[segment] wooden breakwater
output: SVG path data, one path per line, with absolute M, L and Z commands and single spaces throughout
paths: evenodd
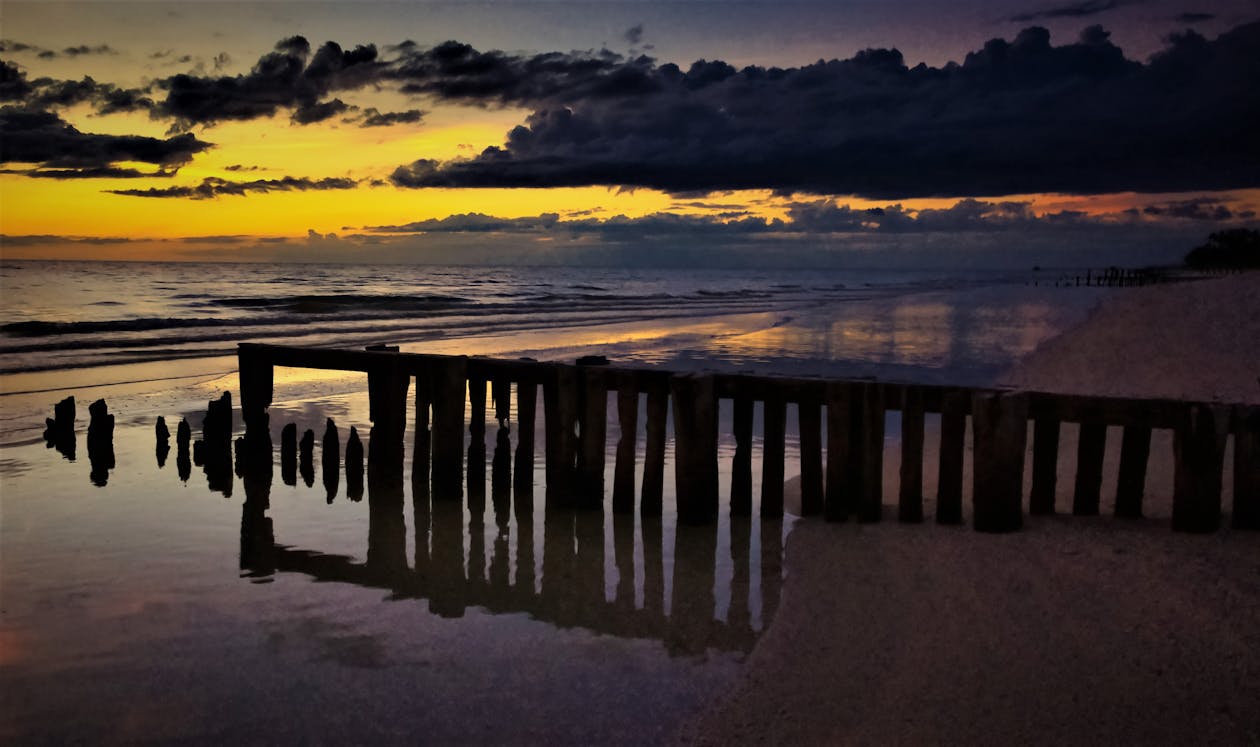
M 1028 421 L 1033 421 L 1029 513 L 1054 513 L 1061 423 L 1080 424 L 1071 513 L 1098 515 L 1107 428 L 1123 428 L 1115 512 L 1124 517 L 1140 517 L 1153 429 L 1174 431 L 1173 529 L 1198 532 L 1217 530 L 1222 513 L 1222 481 L 1227 439 L 1234 440 L 1232 526 L 1260 529 L 1260 407 L 1170 400 L 1089 397 L 993 389 L 728 374 L 675 373 L 659 369 L 561 363 L 402 353 L 384 346 L 358 351 L 247 344 L 239 345 L 241 407 L 247 429 L 266 428 L 275 365 L 367 373 L 373 441 L 399 445 L 381 463 L 399 462 L 413 378 L 417 462 L 429 466 L 435 496 L 458 494 L 463 484 L 465 427 L 477 444 L 484 436 L 488 383 L 497 421 L 507 424 L 515 384 L 518 438 L 515 466 L 517 480 L 532 479 L 538 388 L 543 388 L 546 494 L 549 506 L 599 509 L 603 507 L 608 395 L 615 391 L 622 438 L 615 452 L 612 510 L 617 513 L 633 512 L 638 401 L 646 396 L 646 441 L 639 509 L 645 516 L 661 513 L 668 416 L 672 407 L 678 520 L 700 525 L 716 520 L 720 504 L 718 477 L 718 402 L 733 400 L 735 453 L 732 462 L 731 515 L 746 515 L 752 512 L 753 402 L 763 403 L 761 516 L 782 516 L 786 406 L 797 405 L 800 424 L 802 514 L 872 522 L 882 519 L 884 426 L 887 410 L 900 412 L 902 431 L 898 519 L 910 522 L 923 520 L 924 415 L 941 414 L 936 522 L 962 522 L 966 422 L 971 418 L 973 438 L 972 523 L 980 531 L 1013 531 L 1023 524 Z M 827 447 L 824 461 L 821 433 L 826 409 Z

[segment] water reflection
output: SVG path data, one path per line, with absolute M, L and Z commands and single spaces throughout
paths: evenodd
M 366 550 L 362 559 L 286 546 L 268 514 L 271 482 L 271 441 L 243 439 L 237 448 L 259 449 L 260 459 L 243 459 L 245 500 L 241 521 L 240 566 L 247 576 L 259 581 L 278 573 L 300 573 L 322 582 L 333 581 L 389 591 L 389 599 L 426 599 L 431 613 L 448 618 L 462 617 L 471 606 L 493 613 L 521 613 L 563 628 L 578 627 L 609 635 L 660 640 L 671 654 L 692 655 L 711 649 L 747 652 L 778 604 L 783 523 L 740 517 L 710 527 L 668 526 L 660 518 L 540 507 L 535 514 L 531 480 L 511 478 L 512 447 L 506 427 L 495 433 L 490 480 L 490 505 L 486 504 L 486 480 L 469 480 L 466 503 L 456 494 L 433 494 L 425 464 L 412 464 L 413 561 L 409 561 L 402 443 L 384 443 L 375 428 L 368 441 Z M 474 446 L 469 452 L 475 472 L 479 453 L 484 476 L 485 451 Z M 719 558 L 719 549 L 729 531 L 729 558 Z M 673 533 L 672 559 L 665 554 L 665 539 Z M 605 585 L 607 561 L 616 579 Z M 641 567 L 636 569 L 636 552 L 641 552 Z

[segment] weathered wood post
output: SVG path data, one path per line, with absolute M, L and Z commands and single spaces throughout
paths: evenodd
M 777 518 L 783 515 L 786 408 L 786 402 L 779 392 L 769 389 L 764 389 L 763 410 L 763 466 L 760 513 L 762 517 Z M 768 385 L 773 388 L 774 383 Z
M 827 384 L 827 424 L 828 430 L 827 463 L 824 509 L 826 521 L 845 521 L 853 511 L 855 501 L 852 485 L 847 482 L 852 476 L 850 470 L 852 445 L 851 434 L 852 406 L 851 387 L 838 381 Z
M 1093 516 L 1099 514 L 1101 486 L 1107 427 L 1104 421 L 1091 411 L 1086 411 L 1081 420 L 1078 441 L 1078 454 L 1073 505 L 1073 514 L 1080 516 Z
M 973 446 L 973 522 L 976 530 L 987 532 L 1004 532 L 1018 530 L 1022 525 L 1023 466 L 1026 443 L 1028 400 L 1024 394 L 976 392 L 972 398 Z
M 412 470 L 412 486 L 423 486 L 427 497 L 430 475 L 432 440 L 430 429 L 430 409 L 432 404 L 433 390 L 432 366 L 427 363 L 417 370 L 415 378 L 414 448 Z
M 576 458 L 575 450 L 576 444 L 575 429 L 578 413 L 578 385 L 576 368 L 558 363 L 551 370 L 544 385 L 546 476 L 546 494 L 548 505 L 552 507 L 565 507 L 573 505 Z
M 754 406 L 753 400 L 743 396 L 737 396 L 733 402 L 733 433 L 736 444 L 732 465 L 732 480 L 730 502 L 730 512 L 732 516 L 751 516 L 752 496 L 752 441 Z
M 962 524 L 963 466 L 965 453 L 966 418 L 969 405 L 968 393 L 960 391 L 945 392 L 942 401 L 941 427 L 936 522 L 942 524 Z
M 923 494 L 922 487 L 923 475 L 924 421 L 923 392 L 919 387 L 907 386 L 903 388 L 901 408 L 901 438 L 902 442 L 899 487 L 899 521 L 917 523 L 923 521 Z
M 538 386 L 536 382 L 531 379 L 517 382 L 517 447 L 515 457 L 515 466 L 514 485 L 518 488 L 532 485 L 533 481 L 536 417 L 536 406 Z
M 617 406 L 620 435 L 617 445 L 612 503 L 614 514 L 633 513 L 635 497 L 635 457 L 637 436 L 638 392 L 632 381 L 622 380 L 619 384 L 617 395 Z M 630 525 L 632 535 L 633 524 Z
M 805 516 L 816 515 L 822 512 L 824 502 L 821 427 L 821 405 L 816 401 L 803 400 L 798 405 L 798 419 L 800 434 L 801 472 L 801 514 Z
M 495 417 L 500 428 L 509 428 L 511 404 L 511 381 L 502 375 L 492 379 L 492 399 L 495 410 Z
M 274 385 L 274 374 L 272 362 L 261 349 L 248 344 L 239 344 L 238 349 L 238 358 L 240 393 L 242 416 L 248 431 L 254 428 L 267 428 L 268 424 L 267 408 L 272 404 Z
M 1141 518 L 1143 514 L 1142 507 L 1150 448 L 1151 430 L 1150 426 L 1130 424 L 1123 429 L 1115 506 L 1115 516 L 1125 518 Z
M 486 427 L 486 390 L 487 380 L 481 376 L 469 376 L 467 384 L 468 388 L 469 410 L 469 434 L 473 442 L 480 440 L 484 447 Z
M 644 516 L 661 516 L 663 507 L 664 461 L 665 457 L 668 410 L 669 386 L 665 380 L 652 381 L 649 386 L 646 407 L 646 439 L 643 484 L 641 490 L 640 513 Z
M 1174 492 L 1172 526 L 1174 530 L 1190 532 L 1213 532 L 1219 527 L 1221 508 L 1221 489 L 1224 449 L 1229 427 L 1230 413 L 1228 406 L 1195 404 L 1187 407 L 1174 434 Z
M 674 404 L 676 483 L 679 522 L 695 525 L 711 523 L 716 517 L 718 510 L 717 407 L 717 400 L 713 376 L 698 374 L 674 375 L 670 380 L 671 394 Z
M 1231 525 L 1234 529 L 1260 529 L 1260 407 L 1239 405 L 1234 408 L 1233 420 L 1234 444 L 1234 500 L 1232 512 Z
M 402 371 L 397 355 L 391 355 L 368 372 L 369 404 L 369 417 L 373 424 L 369 437 L 368 477 L 378 491 L 386 492 L 386 485 L 402 485 L 405 426 L 410 375 Z M 367 348 L 369 352 L 398 353 L 397 346 L 375 346 Z
M 1051 515 L 1055 513 L 1055 507 L 1057 484 L 1057 466 L 1061 425 L 1056 413 L 1039 417 L 1035 420 L 1034 429 L 1032 476 L 1032 484 L 1030 494 L 1030 513 L 1034 515 Z
M 602 509 L 603 505 L 605 458 L 607 434 L 607 388 L 604 369 L 592 366 L 580 366 L 580 447 L 577 460 L 578 490 L 577 500 L 579 508 Z
M 883 385 L 873 382 L 861 384 L 861 439 L 860 443 L 862 480 L 857 510 L 859 522 L 878 522 L 882 515 L 883 459 L 885 420 Z
M 432 482 L 434 499 L 462 497 L 463 458 L 465 385 L 467 361 L 463 356 L 444 359 L 434 359 L 431 364 L 432 385 Z
M 486 471 L 486 386 L 487 382 L 483 375 L 470 375 L 468 380 L 469 420 L 469 442 L 467 452 L 467 471 L 466 480 L 470 508 L 480 507 L 484 514 Z

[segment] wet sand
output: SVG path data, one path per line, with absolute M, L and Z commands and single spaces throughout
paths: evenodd
M 937 525 L 799 523 L 788 539 L 785 586 L 779 614 L 754 650 L 735 688 L 717 698 L 676 736 L 679 743 L 873 744 L 1256 743 L 1260 734 L 1260 535 L 1226 530 L 1205 537 L 1170 532 L 1171 438 L 1156 432 L 1143 521 L 1110 518 L 1118 456 L 1118 430 L 1108 437 L 1102 517 L 1028 517 L 1023 532 L 997 536 Z M 1013 385 L 1050 391 L 1259 402 L 1260 278 L 1254 274 L 1122 293 L 1077 328 L 1041 346 L 1005 377 Z M 1075 427 L 1064 426 L 1057 507 L 1064 512 L 1074 471 Z M 925 495 L 934 495 L 935 433 L 927 433 Z M 885 503 L 896 494 L 895 448 L 885 463 Z M 1229 507 L 1233 487 L 1227 470 L 1223 502 Z

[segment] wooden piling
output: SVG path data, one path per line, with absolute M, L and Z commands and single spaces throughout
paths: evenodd
M 712 375 L 684 374 L 670 378 L 671 395 L 674 405 L 675 453 L 675 471 L 679 521 L 686 524 L 700 525 L 715 521 L 718 511 L 717 403 L 714 381 Z
M 577 458 L 578 492 L 577 500 L 579 508 L 602 509 L 603 503 L 605 457 L 607 434 L 607 388 L 604 369 L 596 367 L 580 367 L 581 378 L 580 447 Z
M 535 442 L 537 387 L 536 383 L 523 381 L 517 383 L 517 447 L 515 457 L 515 468 L 514 485 L 518 488 L 532 484 L 533 478 Z
M 786 403 L 781 397 L 767 392 L 767 396 L 763 403 L 763 468 L 760 513 L 762 517 L 775 518 L 782 517 L 785 473 L 785 449 Z
M 1260 529 L 1260 406 L 1240 406 L 1234 407 L 1234 501 L 1232 510 L 1231 525 L 1234 529 Z
M 1051 515 L 1055 513 L 1055 507 L 1057 484 L 1057 465 L 1061 426 L 1058 417 L 1041 417 L 1035 420 L 1034 433 L 1032 475 L 1032 483 L 1030 495 L 1030 513 L 1034 515 Z
M 495 418 L 500 428 L 507 428 L 510 420 L 511 381 L 503 377 L 496 377 L 492 382 L 492 396 L 495 412 Z
M 1107 424 L 1091 415 L 1087 415 L 1080 424 L 1078 440 L 1078 453 L 1073 506 L 1073 514 L 1079 516 L 1092 516 L 1099 515 L 1100 497 Z
M 634 513 L 635 465 L 636 445 L 637 439 L 638 391 L 623 381 L 617 392 L 617 409 L 620 434 L 616 454 L 612 503 L 614 513 L 621 514 Z
M 416 374 L 414 413 L 414 441 L 412 471 L 413 486 L 422 486 L 427 495 L 431 461 L 432 438 L 430 430 L 430 410 L 432 402 L 432 365 L 425 365 Z
M 882 385 L 874 382 L 861 385 L 862 390 L 861 405 L 861 490 L 858 501 L 858 520 L 864 522 L 878 522 L 882 515 L 883 472 L 883 455 L 885 424 L 885 415 Z
M 957 524 L 962 522 L 963 463 L 964 459 L 967 404 L 967 393 L 955 391 L 945 393 L 942 400 L 941 430 L 936 517 L 936 522 L 942 524 Z
M 485 378 L 469 376 L 467 384 L 469 407 L 469 435 L 474 442 L 480 441 L 484 447 L 486 427 L 486 388 L 487 382 Z
M 663 508 L 663 493 L 664 465 L 669 393 L 667 387 L 655 382 L 648 390 L 646 416 L 646 441 L 643 482 L 641 490 L 640 511 L 643 516 L 661 516 Z
M 431 368 L 432 378 L 432 481 L 434 500 L 449 497 L 462 497 L 464 446 L 464 425 L 465 381 L 467 358 L 459 357 L 434 361 Z
M 578 393 L 577 372 L 573 367 L 557 366 L 552 369 L 544 385 L 545 433 L 546 494 L 549 507 L 566 507 L 573 506 L 576 459 L 576 442 L 575 429 L 578 413 Z
M 746 397 L 736 397 L 733 402 L 733 433 L 736 445 L 732 465 L 732 477 L 730 501 L 730 512 L 732 516 L 751 516 L 752 498 L 752 441 L 754 406 L 753 401 Z
M 272 362 L 253 348 L 239 347 L 238 352 L 239 380 L 242 417 L 248 430 L 254 427 L 266 428 L 267 424 L 266 410 L 272 404 L 274 385 L 274 374 Z
M 1175 531 L 1196 532 L 1212 532 L 1218 528 L 1221 514 L 1221 489 L 1224 448 L 1230 420 L 1230 408 L 1217 405 L 1195 404 L 1187 407 L 1181 423 L 1174 431 L 1174 492 L 1172 526 Z
M 801 515 L 805 516 L 816 515 L 822 512 L 824 502 L 821 427 L 821 407 L 816 401 L 803 401 L 798 404 L 800 438 L 801 470 Z
M 903 522 L 918 523 L 923 520 L 923 493 L 922 489 L 923 473 L 924 423 L 923 394 L 920 388 L 908 385 L 904 388 L 901 412 L 901 437 L 902 443 L 899 488 L 899 520 Z
M 1129 425 L 1123 431 L 1115 506 L 1115 516 L 1125 518 L 1141 518 L 1143 514 L 1142 507 L 1152 431 L 1149 426 Z
M 851 391 L 848 385 L 836 382 L 826 385 L 828 438 L 827 443 L 827 469 L 824 502 L 824 513 L 827 521 L 845 521 L 853 511 L 854 501 L 851 486 L 845 482 L 852 476 L 848 469 L 851 459 L 852 442 L 850 423 L 852 416 Z
M 987 532 L 1005 532 L 1017 530 L 1022 526 L 1022 502 L 1024 457 L 1026 442 L 1028 402 L 1026 397 L 1017 393 L 977 393 L 972 396 L 973 439 L 973 522 L 976 530 Z

